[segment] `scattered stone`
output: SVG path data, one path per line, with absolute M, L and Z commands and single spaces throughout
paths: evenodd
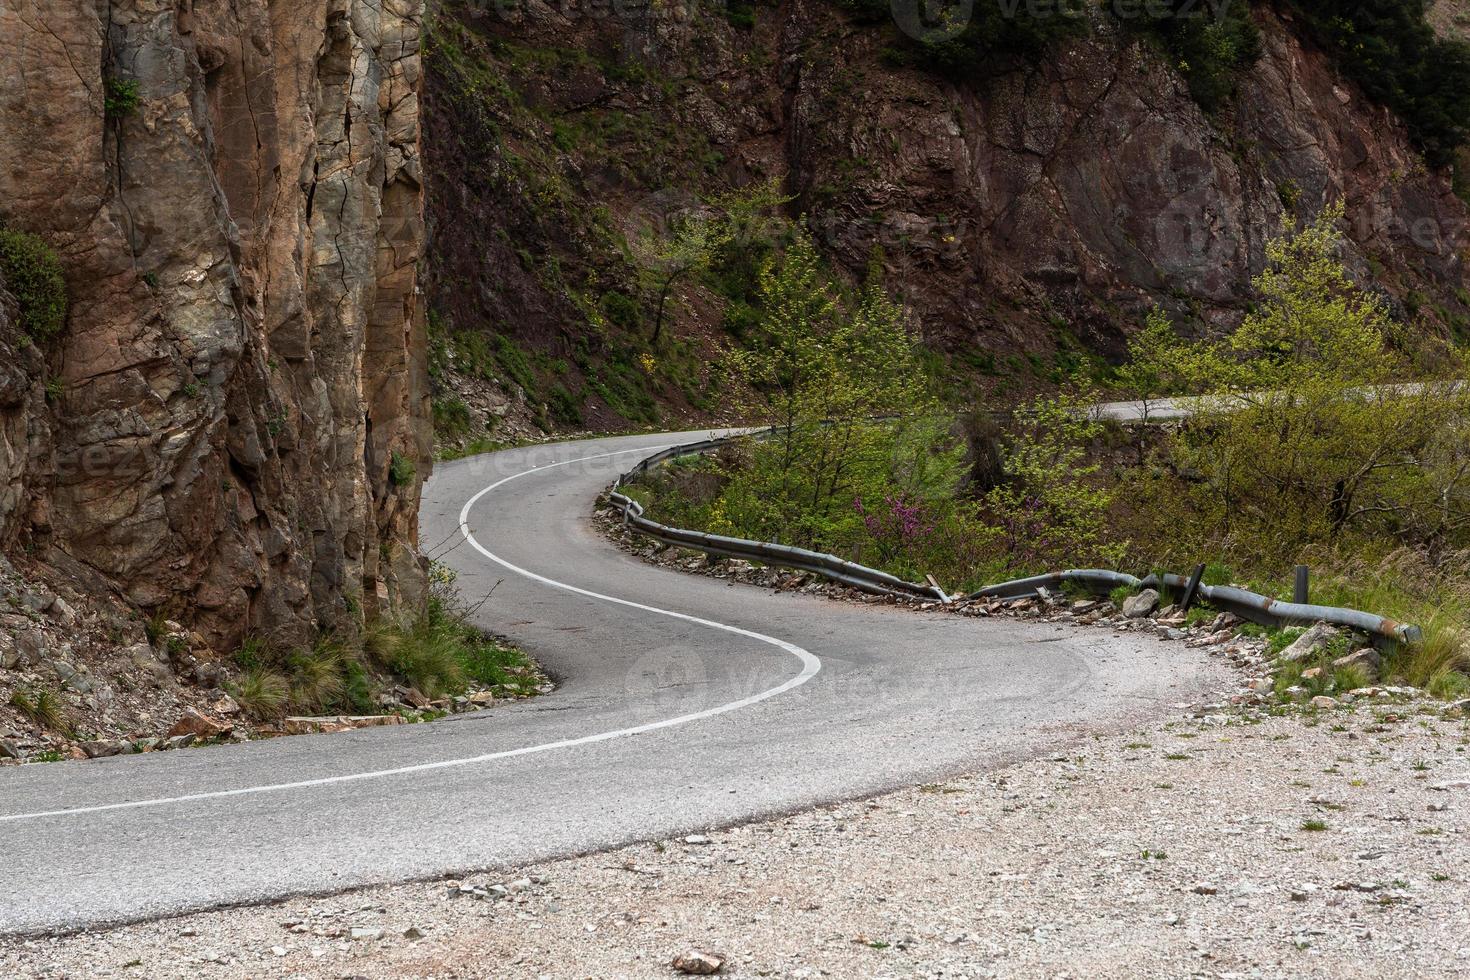
M 102 740 L 80 742 L 80 747 L 89 759 L 93 759 L 120 755 L 130 750 L 131 744 L 124 741 Z
M 1333 668 L 1358 668 L 1366 674 L 1370 683 L 1378 681 L 1381 667 L 1381 658 L 1378 652 L 1371 647 L 1362 649 L 1334 660 L 1332 664 Z
M 22 755 L 20 748 L 12 741 L 4 739 L 0 739 L 0 758 L 21 759 Z
M 1219 891 L 1218 886 L 1208 883 L 1199 883 L 1194 886 L 1192 890 L 1195 894 L 1210 896 L 1217 895 Z
M 722 969 L 724 960 L 720 957 L 694 950 L 675 956 L 671 966 L 677 971 L 687 975 L 713 975 L 719 973 Z
M 1122 608 L 1122 612 L 1125 618 L 1135 620 L 1147 618 L 1157 609 L 1160 599 L 1159 593 L 1152 589 L 1147 589 L 1126 599 Z
M 1325 710 L 1335 709 L 1338 705 L 1337 699 L 1327 696 L 1317 696 L 1312 698 L 1311 705 L 1315 708 Z
M 707 845 L 713 843 L 708 836 L 695 834 L 687 836 L 683 839 L 684 843 L 692 845 Z
M 1431 790 L 1444 791 L 1470 788 L 1470 776 L 1466 776 L 1434 783 L 1429 787 Z
M 226 735 L 233 729 L 232 725 L 213 718 L 192 707 L 186 709 L 183 715 L 168 732 L 169 740 L 181 736 L 192 736 L 199 739 L 209 739 Z
M 350 938 L 354 940 L 373 941 L 381 939 L 383 932 L 382 928 L 370 927 L 352 927 L 350 931 Z
M 231 695 L 225 694 L 210 705 L 210 711 L 217 715 L 224 717 L 233 717 L 241 713 L 241 707 Z
M 1340 631 L 1323 623 L 1318 623 L 1310 628 L 1282 652 L 1281 659 L 1287 662 L 1295 663 L 1310 659 L 1321 653 L 1335 640 L 1341 636 Z

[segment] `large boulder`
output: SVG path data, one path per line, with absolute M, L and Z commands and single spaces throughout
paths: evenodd
M 1160 595 L 1155 589 L 1146 589 L 1126 599 L 1122 607 L 1123 616 L 1130 619 L 1140 619 L 1147 618 L 1158 608 L 1160 601 Z
M 1296 663 L 1308 660 L 1321 654 L 1335 641 L 1343 635 L 1340 631 L 1324 623 L 1318 623 L 1310 628 L 1282 652 L 1279 658 L 1287 662 Z

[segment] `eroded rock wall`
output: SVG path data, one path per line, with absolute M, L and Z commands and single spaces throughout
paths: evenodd
M 43 236 L 61 254 L 70 287 L 71 315 L 62 339 L 42 349 L 50 407 L 36 427 L 22 502 L 0 496 L 0 519 L 42 559 L 92 570 L 142 607 L 193 615 L 211 638 L 227 642 L 253 630 L 296 640 L 319 626 L 342 626 L 421 591 L 415 512 L 429 457 L 423 323 L 416 276 L 423 245 L 423 175 L 419 165 L 418 103 L 423 0 L 9 0 L 0 6 L 6 50 L 0 57 L 0 221 Z
M 648 227 L 668 201 L 775 179 L 836 264 L 861 279 L 876 253 L 928 341 L 990 385 L 1044 386 L 1067 368 L 1061 347 L 1117 357 L 1152 305 L 1164 304 L 1186 331 L 1230 330 L 1249 307 L 1268 241 L 1289 221 L 1310 220 L 1334 200 L 1346 205 L 1351 267 L 1393 301 L 1406 321 L 1445 334 L 1470 330 L 1466 211 L 1447 171 L 1428 168 L 1399 120 L 1335 71 L 1332 58 L 1275 4 L 1254 3 L 1265 53 L 1239 80 L 1239 96 L 1215 116 L 1202 111 L 1173 65 L 1110 18 L 1099 17 L 1090 36 L 1057 45 L 1037 62 L 999 60 L 982 75 L 960 80 L 896 62 L 893 26 L 854 19 L 834 0 L 787 0 L 754 6 L 752 24 L 733 23 L 716 4 L 624 8 L 590 4 L 446 5 L 429 79 L 429 152 L 459 162 L 433 200 L 435 303 L 456 328 L 503 332 L 564 358 L 585 318 L 560 292 L 637 291 L 637 278 L 616 247 L 626 227 Z M 684 302 L 681 329 L 695 339 L 720 325 L 720 303 Z M 466 228 L 505 228 L 500 237 L 459 234 Z M 546 254 L 557 256 L 559 280 L 546 272 Z

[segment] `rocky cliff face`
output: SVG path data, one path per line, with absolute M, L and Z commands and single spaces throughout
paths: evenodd
M 36 350 L 8 334 L 0 342 L 0 519 L 8 542 L 100 589 L 114 588 L 143 608 L 190 616 L 218 644 L 257 630 L 289 642 L 417 594 L 423 574 L 415 551 L 417 497 L 429 457 L 423 321 L 416 271 L 423 247 L 418 97 L 423 0 L 18 0 L 0 5 L 0 105 L 0 222 L 42 236 L 63 258 L 72 309 L 63 337 Z
M 1254 4 L 1266 53 L 1240 80 L 1239 97 L 1216 117 L 1203 113 L 1178 73 L 1153 49 L 1101 21 L 1090 37 L 1060 45 L 1038 63 L 1000 64 L 984 78 L 955 81 L 893 62 L 893 26 L 855 22 L 830 0 L 788 0 L 746 9 L 748 17 L 703 4 L 631 9 L 507 3 L 475 13 L 447 4 L 429 60 L 429 153 L 471 165 L 452 168 L 430 211 L 436 227 L 433 300 L 456 330 L 489 330 L 568 359 L 594 382 L 610 363 L 578 352 L 576 338 L 609 294 L 641 295 L 626 256 L 630 228 L 646 223 L 683 187 L 712 192 L 775 178 L 836 263 L 857 278 L 880 252 L 888 286 L 905 297 L 928 341 L 985 384 L 1040 384 L 1080 354 L 1116 355 L 1153 303 L 1168 307 L 1185 330 L 1228 329 L 1242 317 L 1268 241 L 1286 220 L 1311 218 L 1332 200 L 1345 201 L 1355 268 L 1428 330 L 1470 332 L 1465 256 L 1467 211 L 1446 173 L 1428 168 L 1398 121 L 1334 71 L 1331 59 L 1271 3 Z M 685 290 L 680 330 L 696 340 L 719 326 L 723 298 Z M 597 417 L 618 406 L 589 384 L 581 414 Z M 453 231 L 468 226 L 501 230 L 471 239 Z

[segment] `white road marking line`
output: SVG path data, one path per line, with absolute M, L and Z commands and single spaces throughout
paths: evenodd
M 468 523 L 469 513 L 476 503 L 501 486 L 528 475 L 583 462 L 640 452 L 652 454 L 664 446 L 599 454 L 542 466 L 517 473 L 481 490 L 464 505 L 459 516 L 460 530 L 472 547 L 496 564 L 533 581 L 579 595 L 711 628 L 770 644 L 796 657 L 802 664 L 802 672 L 775 688 L 726 704 L 660 721 L 598 734 L 470 757 L 315 779 L 169 797 L 22 814 L 0 816 L 0 823 L 151 807 L 323 786 L 480 764 L 508 758 L 604 742 L 683 725 L 725 714 L 780 696 L 806 683 L 820 672 L 821 662 L 815 655 L 795 645 L 761 633 L 572 586 L 518 567 L 485 548 L 475 537 Z

